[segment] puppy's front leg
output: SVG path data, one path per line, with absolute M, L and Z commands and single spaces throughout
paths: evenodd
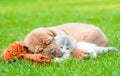
M 77 60 L 80 60 L 87 57 L 89 55 L 88 52 L 85 51 L 78 48 L 76 48 L 71 52 L 71 56 Z

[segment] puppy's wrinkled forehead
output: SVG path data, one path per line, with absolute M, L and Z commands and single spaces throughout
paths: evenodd
M 24 40 L 25 45 L 28 49 L 29 50 L 32 52 L 37 52 L 41 51 L 53 42 L 54 38 L 45 33 L 35 34 L 30 33 L 32 34 L 27 35 L 25 39 Z

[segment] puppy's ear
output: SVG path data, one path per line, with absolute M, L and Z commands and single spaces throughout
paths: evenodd
M 28 47 L 27 46 L 23 46 L 24 48 L 28 50 Z
M 27 46 L 26 46 L 24 42 L 19 42 L 19 44 L 23 46 L 27 53 L 33 53 L 29 51 Z
M 29 49 L 28 48 L 25 44 L 24 42 L 20 42 L 20 43 L 25 49 Z

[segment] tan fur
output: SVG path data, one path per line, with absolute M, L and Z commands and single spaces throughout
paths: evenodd
M 24 41 L 26 48 L 27 46 L 30 51 L 35 53 L 36 52 L 43 52 L 47 47 L 49 45 L 54 41 L 54 37 L 57 35 L 62 34 L 66 34 L 70 36 L 71 36 L 77 40 L 77 42 L 81 41 L 85 41 L 88 42 L 93 43 L 100 46 L 106 46 L 110 45 L 108 43 L 108 41 L 106 37 L 102 31 L 97 27 L 89 24 L 75 23 L 65 23 L 67 24 L 63 24 L 55 27 L 41 28 L 34 29 L 33 31 L 32 31 L 25 37 Z M 57 48 L 57 46 L 54 47 Z
M 68 24 L 63 24 L 63 25 L 56 27 L 62 30 L 68 35 L 72 36 L 74 38 L 78 41 L 84 41 L 88 42 L 93 43 L 100 46 L 108 46 L 109 44 L 108 45 L 108 40 L 102 31 L 97 27 L 90 24 L 75 23 L 66 23 Z
M 76 48 L 71 52 L 71 56 L 77 60 L 82 60 L 80 59 L 84 58 L 88 56 L 88 53 L 83 50 Z

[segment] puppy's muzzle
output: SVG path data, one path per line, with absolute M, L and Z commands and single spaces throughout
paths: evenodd
M 56 50 L 57 49 L 51 49 L 51 54 L 55 57 L 59 57 L 59 58 L 63 56 L 64 52 Z

